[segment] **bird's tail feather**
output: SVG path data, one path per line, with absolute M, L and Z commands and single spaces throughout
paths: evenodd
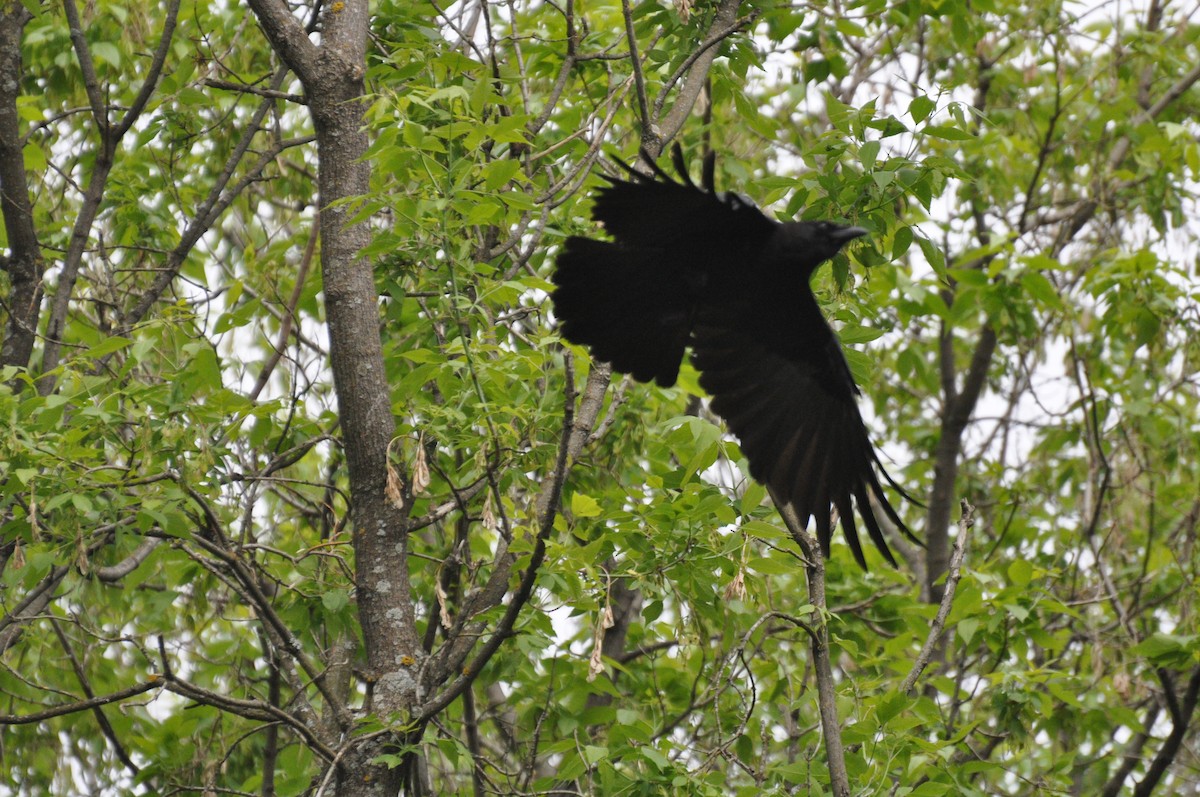
M 595 359 L 610 362 L 615 370 L 629 374 L 639 381 L 656 381 L 664 387 L 675 383 L 690 327 L 690 309 L 684 292 L 686 288 L 679 276 L 667 273 L 656 252 L 571 236 L 559 258 L 553 280 L 557 286 L 552 298 L 563 337 L 576 344 L 589 346 Z
M 889 519 L 905 536 L 909 541 L 923 548 L 925 544 L 905 525 L 889 502 L 878 479 L 872 469 L 868 483 L 871 491 L 876 498 L 880 506 Z M 875 462 L 876 466 L 885 479 L 903 498 L 912 503 L 922 507 L 925 507 L 905 491 L 898 485 L 883 467 L 876 455 Z

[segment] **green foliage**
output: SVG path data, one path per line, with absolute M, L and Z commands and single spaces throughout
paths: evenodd
M 996 336 L 983 394 L 959 451 L 957 493 L 976 508 L 970 548 L 941 646 L 911 695 L 899 691 L 938 611 L 912 575 L 873 558 L 863 574 L 839 541 L 827 566 L 837 702 L 855 795 L 1099 794 L 1139 733 L 1151 759 L 1175 724 L 1167 709 L 1200 665 L 1195 616 L 1198 318 L 1188 221 L 1200 159 L 1190 84 L 1152 118 L 1148 111 L 1197 60 L 1197 28 L 1047 3 L 855 0 L 838 12 L 747 2 L 753 29 L 722 38 L 708 81 L 709 110 L 679 131 L 688 155 L 717 150 L 718 185 L 752 195 L 774 216 L 847 220 L 872 230 L 813 284 L 843 342 L 887 470 L 919 498 L 928 495 L 947 430 L 946 374 L 960 387 L 987 333 Z M 348 501 L 312 233 L 316 162 L 308 116 L 293 103 L 269 99 L 265 123 L 252 118 L 263 98 L 225 85 L 266 86 L 277 66 L 244 8 L 185 3 L 160 82 L 113 163 L 62 335 L 69 354 L 50 374 L 10 367 L 0 388 L 0 628 L 4 766 L 16 793 L 205 792 L 306 794 L 328 771 L 316 738 L 342 739 L 318 673 L 338 679 L 360 735 L 406 728 L 410 718 L 373 716 L 359 621 Z M 391 460 L 414 493 L 408 515 L 429 520 L 406 539 L 415 622 L 434 656 L 492 578 L 510 598 L 529 560 L 563 433 L 565 397 L 585 393 L 596 365 L 556 335 L 547 298 L 554 255 L 568 234 L 594 234 L 584 168 L 598 151 L 633 160 L 642 136 L 621 3 L 586 3 L 569 26 L 558 3 L 494 6 L 467 43 L 458 19 L 409 2 L 378 2 L 366 77 L 372 192 L 353 201 L 355 219 L 369 220 L 386 366 L 397 430 Z M 830 789 L 806 624 L 815 620 L 797 550 L 685 365 L 678 387 L 660 390 L 617 377 L 568 474 L 532 600 L 472 686 L 411 743 L 427 758 L 437 793 L 541 793 L 573 783 L 586 794 L 826 794 Z M 97 134 L 63 12 L 39 6 L 22 39 L 24 156 L 51 296 L 97 163 Z M 132 106 L 162 26 L 161 9 L 105 1 L 84 9 L 89 50 L 113 108 Z M 632 4 L 647 98 L 680 96 L 673 77 L 710 34 L 715 4 Z M 154 680 L 155 688 L 98 709 L 76 712 L 19 725 L 10 720 Z M 173 257 L 182 257 L 175 295 L 129 326 L 121 323 Z M 504 612 L 494 601 L 458 629 L 486 637 Z M 193 238 L 190 226 L 219 194 L 233 200 Z M 932 534 L 920 506 L 903 507 L 906 523 Z M 1191 774 L 1179 762 L 1163 782 L 1182 791 Z M 569 35 L 579 59 L 563 68 Z

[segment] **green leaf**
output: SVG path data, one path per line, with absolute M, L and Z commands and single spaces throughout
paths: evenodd
M 470 102 L 470 93 L 461 85 L 451 85 L 437 89 L 430 94 L 428 100 L 432 102 L 460 100 L 466 102 Z
M 503 159 L 489 162 L 483 169 L 486 190 L 494 191 L 506 185 L 519 171 L 521 165 L 519 161 L 512 159 Z
M 863 143 L 859 149 L 859 160 L 866 169 L 873 168 L 881 145 L 878 140 L 872 140 Z
M 41 146 L 36 142 L 30 141 L 22 149 L 24 165 L 27 171 L 33 173 L 40 173 L 46 170 L 48 166 L 46 155 Z
M 607 758 L 609 754 L 608 748 L 604 746 L 588 745 L 584 745 L 582 753 L 585 761 L 590 765 L 594 765 L 596 763 Z
M 957 623 L 956 628 L 958 636 L 964 646 L 969 646 L 974 638 L 981 624 L 980 620 L 969 617 L 961 620 Z
M 845 349 L 843 353 L 849 366 L 853 378 L 857 384 L 867 384 L 871 381 L 874 364 L 873 360 L 866 354 L 858 349 Z
M 838 329 L 838 338 L 842 343 L 850 345 L 869 342 L 879 338 L 885 333 L 877 328 L 856 326 L 847 326 Z
M 186 86 L 179 91 L 176 95 L 177 100 L 181 105 L 196 106 L 202 106 L 211 105 L 211 99 L 203 92 L 191 86 Z
M 1063 304 L 1060 296 L 1057 290 L 1047 277 L 1035 271 L 1027 271 L 1022 274 L 1020 281 L 1023 288 L 1034 298 L 1045 306 L 1056 309 L 1062 308 Z
M 1021 588 L 1028 586 L 1032 579 L 1033 571 L 1032 565 L 1027 561 L 1023 559 L 1016 559 L 1011 563 L 1007 569 L 1007 573 L 1009 581 L 1014 587 Z
M 90 359 L 99 359 L 122 349 L 130 345 L 133 341 L 130 339 L 118 336 L 112 336 L 89 348 L 83 354 L 84 357 Z
M 914 122 L 919 124 L 926 119 L 936 106 L 935 102 L 924 95 L 917 95 L 909 104 L 908 111 Z
M 335 589 L 324 592 L 321 597 L 322 603 L 326 609 L 332 613 L 336 613 L 341 611 L 349 605 L 349 594 L 344 590 L 339 590 Z
M 925 127 L 922 131 L 923 134 L 946 140 L 955 141 L 961 141 L 970 140 L 975 137 L 971 134 L 958 128 L 946 126 L 931 126 Z
M 649 746 L 645 746 L 640 748 L 639 752 L 642 757 L 649 761 L 661 770 L 666 771 L 671 768 L 671 763 L 665 756 L 653 747 Z
M 745 523 L 741 526 L 743 532 L 750 536 L 765 540 L 776 540 L 786 538 L 788 535 L 784 530 L 773 524 L 760 520 L 752 520 Z
M 1183 635 L 1163 633 L 1159 632 L 1152 635 L 1134 647 L 1131 652 L 1135 655 L 1146 658 L 1156 665 L 1170 667 L 1190 667 L 1196 662 L 1199 637 L 1192 635 Z
M 892 259 L 900 259 L 908 250 L 913 242 L 914 236 L 912 228 L 908 226 L 898 228 L 893 239 L 892 250 Z
M 580 493 L 573 493 L 570 500 L 570 511 L 574 516 L 587 518 L 600 516 L 602 512 L 601 508 L 597 501 L 590 496 Z
M 100 61 L 103 61 L 115 67 L 120 67 L 121 63 L 121 53 L 119 48 L 115 45 L 109 42 L 95 42 L 90 45 L 89 48 L 94 58 Z
M 882 697 L 877 704 L 877 711 L 880 724 L 885 724 L 909 706 L 912 701 L 904 694 L 897 692 L 890 692 Z
M 796 563 L 791 563 L 783 561 L 781 557 L 753 557 L 746 562 L 749 569 L 764 575 L 781 575 L 796 574 L 799 570 Z
M 865 37 L 868 35 L 866 30 L 862 26 L 845 16 L 839 15 L 835 17 L 835 26 L 838 31 L 844 35 L 859 38 Z
M 916 238 L 918 244 L 927 261 L 936 273 L 941 274 L 945 272 L 946 267 L 944 255 L 941 249 L 923 235 Z
M 1145 307 L 1138 307 L 1134 314 L 1134 323 L 1135 329 L 1134 340 L 1135 346 L 1139 347 L 1148 344 L 1156 338 L 1161 327 L 1161 321 L 1154 312 Z

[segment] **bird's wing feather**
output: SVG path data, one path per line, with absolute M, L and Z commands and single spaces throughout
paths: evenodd
M 832 510 L 836 508 L 854 557 L 865 567 L 865 561 L 852 511 L 852 498 L 872 540 L 889 563 L 896 563 L 884 539 L 867 494 L 873 494 L 893 523 L 899 520 L 882 491 L 875 469 L 876 457 L 855 400 L 855 390 L 837 340 L 825 326 L 823 339 L 809 340 L 804 357 L 771 345 L 771 338 L 758 333 L 743 320 L 733 324 L 714 313 L 706 313 L 696 320 L 691 340 L 693 365 L 700 371 L 700 383 L 712 397 L 711 406 L 738 438 L 754 479 L 770 487 L 782 500 L 791 502 L 802 520 L 813 517 L 822 547 L 828 554 L 832 525 Z M 810 338 L 819 334 L 809 329 Z
M 766 216 L 751 202 L 737 195 L 717 193 L 711 190 L 712 176 L 707 160 L 701 187 L 696 186 L 683 170 L 682 155 L 677 149 L 674 156 L 684 182 L 677 182 L 659 170 L 653 178 L 632 172 L 629 180 L 605 176 L 609 184 L 598 191 L 592 212 L 593 216 L 616 241 L 629 246 L 664 248 L 686 252 L 705 251 L 715 244 L 726 250 L 749 241 L 762 241 L 770 237 L 780 224 Z
M 654 178 L 631 171 L 630 181 L 607 177 L 609 184 L 598 192 L 591 215 L 603 224 L 613 241 L 599 241 L 576 236 L 568 238 L 552 278 L 556 286 L 552 298 L 563 336 L 573 343 L 590 346 L 594 356 L 641 381 L 655 381 L 664 386 L 675 384 L 699 294 L 730 270 L 753 260 L 745 254 L 758 250 L 779 226 L 747 201 L 701 189 L 692 182 L 678 183 L 659 170 Z M 676 165 L 682 170 L 682 153 L 676 153 Z M 711 182 L 708 172 L 702 179 Z
M 561 335 L 573 343 L 590 346 L 594 358 L 611 363 L 614 369 L 644 382 L 653 380 L 666 387 L 675 383 L 690 329 L 691 304 L 686 294 L 687 274 L 651 250 L 630 248 L 615 243 L 571 236 L 559 257 L 553 280 L 557 286 L 553 294 L 554 307 L 561 324 Z

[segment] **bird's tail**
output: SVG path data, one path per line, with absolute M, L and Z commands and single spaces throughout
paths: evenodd
M 616 371 L 627 373 L 642 382 L 656 381 L 661 386 L 671 386 L 676 380 L 690 328 L 690 309 L 685 286 L 679 275 L 666 273 L 659 254 L 653 251 L 579 237 L 570 237 L 557 261 L 552 299 L 563 337 L 573 343 L 590 347 L 595 359 L 610 362 Z

